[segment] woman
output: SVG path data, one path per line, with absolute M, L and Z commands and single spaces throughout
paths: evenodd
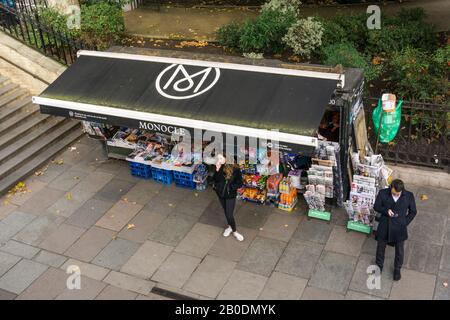
M 241 173 L 239 167 L 236 163 L 230 164 L 226 164 L 226 158 L 222 155 L 218 155 L 216 165 L 214 176 L 214 188 L 221 204 L 224 210 L 228 225 L 223 234 L 223 236 L 227 237 L 232 233 L 235 238 L 239 241 L 243 241 L 244 237 L 236 231 L 236 225 L 234 217 L 234 210 L 236 201 L 237 191 L 243 184 L 242 174 Z

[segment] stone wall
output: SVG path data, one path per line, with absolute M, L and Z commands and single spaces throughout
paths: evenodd
M 72 5 L 79 5 L 78 0 L 47 0 L 48 5 L 56 9 L 60 12 L 63 13 L 67 13 L 68 11 L 68 7 Z
M 407 184 L 411 184 L 418 185 L 435 187 L 445 189 L 450 189 L 450 174 L 444 171 L 428 168 L 419 167 L 402 165 L 392 165 L 387 163 L 388 167 L 394 170 L 393 178 L 398 178 L 403 180 Z
M 38 51 L 31 48 L 4 33 L 0 31 L 0 73 L 9 78 L 14 82 L 19 84 L 33 94 L 39 94 L 63 72 L 67 67 L 45 56 Z

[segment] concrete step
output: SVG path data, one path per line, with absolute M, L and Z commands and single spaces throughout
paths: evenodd
M 17 112 L 6 120 L 0 122 L 0 136 L 6 131 L 10 130 L 14 127 L 20 125 L 20 123 L 26 121 L 31 117 L 37 115 L 39 112 L 39 107 L 33 104 L 27 104 L 18 112 Z
M 3 85 L 9 82 L 9 79 L 5 77 L 0 74 L 0 85 Z
M 16 90 L 13 90 L 12 92 L 4 94 L 5 95 L 0 96 L 0 110 L 7 106 L 8 104 L 17 99 L 27 94 L 27 91 L 24 89 L 20 88 Z M 29 98 L 31 102 L 31 95 Z
M 64 136 L 60 137 L 54 143 L 33 156 L 28 158 L 28 161 L 18 168 L 0 180 L 0 195 L 7 193 L 11 188 L 26 177 L 33 173 L 40 168 L 57 154 L 83 135 L 80 124 L 78 122 L 67 120 L 71 123 L 76 125 L 67 131 L 66 131 Z
M 8 93 L 8 100 L 10 100 L 5 105 L 1 106 L 0 107 L 0 123 L 4 121 L 9 117 L 20 111 L 22 108 L 28 104 L 32 104 L 30 96 L 22 96 L 16 91 L 10 95 L 14 96 L 10 96 Z
M 32 160 L 38 154 L 49 146 L 63 139 L 66 134 L 75 128 L 79 129 L 80 125 L 78 122 L 69 120 L 70 119 L 64 119 L 63 123 L 56 128 L 40 138 L 26 148 L 19 152 L 12 158 L 0 165 L 0 180 L 2 180 L 7 176 L 24 165 L 27 162 Z
M 2 84 L 4 83 L 0 83 L 0 96 L 5 95 L 3 94 L 9 93 L 19 88 L 19 86 L 17 84 L 13 83 L 8 83 L 4 85 Z
M 14 140 L 25 134 L 30 130 L 34 129 L 38 126 L 42 124 L 51 117 L 49 115 L 39 114 L 29 119 L 29 120 L 19 124 L 13 129 L 6 132 L 0 137 L 0 151 L 10 143 Z
M 9 160 L 31 144 L 40 141 L 37 139 L 45 138 L 44 135 L 47 134 L 53 130 L 55 130 L 67 119 L 60 117 L 51 117 L 41 125 L 36 128 L 25 133 L 16 139 L 15 139 L 0 151 L 0 165 Z

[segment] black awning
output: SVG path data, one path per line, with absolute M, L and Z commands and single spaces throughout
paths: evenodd
M 33 101 L 41 106 L 41 112 L 84 120 L 119 125 L 152 129 L 162 125 L 192 129 L 193 128 L 250 136 L 260 138 L 266 130 L 278 130 L 279 143 L 294 146 L 293 151 L 301 150 L 300 146 L 312 148 L 317 144 L 317 139 L 313 137 L 331 97 L 339 81 L 343 81 L 341 75 L 298 70 L 168 58 L 101 52 L 80 52 L 80 56 L 74 64 L 69 68 L 38 97 L 34 97 Z

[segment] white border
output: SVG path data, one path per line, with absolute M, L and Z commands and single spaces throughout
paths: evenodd
M 77 52 L 77 56 L 89 56 L 140 61 L 155 62 L 173 64 L 178 64 L 226 69 L 254 72 L 267 73 L 285 75 L 306 77 L 315 78 L 336 80 L 341 82 L 341 87 L 345 87 L 345 75 L 337 73 L 329 73 L 313 71 L 301 70 L 284 68 L 280 68 L 260 66 L 240 64 L 208 61 L 202 60 L 197 60 L 173 58 L 156 56 L 151 56 L 131 54 L 126 53 L 106 52 L 81 50 Z
M 164 123 L 181 127 L 186 127 L 212 131 L 217 132 L 258 138 L 314 147 L 317 148 L 318 144 L 317 138 L 309 136 L 298 135 L 261 129 L 252 128 L 191 119 L 157 114 L 138 111 L 121 109 L 69 101 L 33 96 L 31 101 L 36 104 L 58 108 L 64 108 L 87 113 L 96 113 L 108 116 L 114 116 L 150 122 Z

